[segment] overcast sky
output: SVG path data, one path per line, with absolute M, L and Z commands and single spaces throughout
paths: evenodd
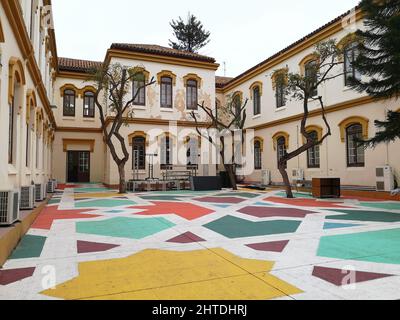
M 139 1 L 135 0 L 52 0 L 58 52 L 59 57 L 66 57 L 102 61 L 108 48 L 114 42 L 153 44 L 168 46 L 168 40 L 172 38 L 172 32 L 169 22 L 181 16 L 185 18 L 189 11 L 198 17 L 211 33 L 211 42 L 199 53 L 214 57 L 221 66 L 216 74 L 224 75 L 223 62 L 226 62 L 226 76 L 236 76 L 309 33 L 357 5 L 359 0 L 242 0 L 168 0 Z

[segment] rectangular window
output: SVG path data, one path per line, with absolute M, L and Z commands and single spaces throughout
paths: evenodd
M 253 90 L 253 94 L 254 114 L 256 116 L 261 114 L 261 102 L 260 91 L 259 87 L 257 87 Z
M 139 77 L 133 81 L 133 97 L 135 98 L 133 103 L 134 105 L 145 106 L 146 104 L 146 93 L 144 76 L 140 76 L 142 77 Z
M 71 90 L 66 90 L 64 91 L 63 108 L 63 115 L 66 116 L 75 116 L 75 92 Z
M 285 85 L 283 84 L 277 84 L 276 89 L 276 107 L 279 108 L 283 107 L 286 105 L 285 92 Z
M 361 79 L 361 75 L 359 71 L 354 67 L 354 63 L 359 55 L 359 51 L 357 47 L 357 43 L 350 43 L 344 51 L 344 65 L 345 81 L 345 85 L 348 86 L 349 85 L 349 81 L 352 77 L 353 78 L 360 81 Z
M 161 148 L 161 169 L 164 170 L 165 170 L 170 167 L 172 158 L 172 148 L 171 141 L 169 137 L 164 137 L 163 139 L 162 137 Z
M 188 80 L 186 90 L 187 94 L 186 99 L 187 97 L 187 109 L 190 110 L 197 110 L 198 108 L 198 90 L 197 92 L 198 86 L 197 81 L 193 80 Z
M 160 96 L 161 104 L 161 108 L 172 108 L 172 79 L 169 77 L 162 77 L 161 80 Z
M 13 159 L 14 139 L 14 99 L 13 97 L 12 103 L 9 107 L 9 130 L 8 135 L 9 133 L 8 142 L 8 163 L 11 164 L 12 164 L 14 159 Z
M 135 171 L 135 169 L 140 170 L 145 170 L 146 151 L 145 138 L 141 137 L 135 137 L 137 138 L 133 138 L 133 145 L 132 143 L 133 148 L 132 167 Z
M 90 92 L 86 92 L 84 96 L 83 115 L 84 117 L 93 118 L 94 118 L 95 114 L 95 100 L 94 93 Z

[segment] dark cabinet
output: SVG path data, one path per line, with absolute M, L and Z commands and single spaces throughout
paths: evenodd
M 312 181 L 312 189 L 313 197 L 318 198 L 340 198 L 341 196 L 341 180 L 338 178 L 314 178 Z

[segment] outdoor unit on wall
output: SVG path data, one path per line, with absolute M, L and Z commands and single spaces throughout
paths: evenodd
M 303 169 L 299 169 L 297 168 L 292 170 L 292 174 L 293 180 L 300 181 L 304 181 L 305 179 L 304 171 Z
M 262 170 L 262 177 L 261 181 L 262 185 L 266 186 L 271 185 L 271 171 L 269 170 Z
M 56 188 L 56 185 L 54 180 L 49 180 L 47 184 L 47 193 L 54 193 Z
M 52 180 L 54 184 L 54 188 L 57 189 L 58 187 L 58 181 L 55 179 L 51 179 L 51 182 Z
M 41 184 L 35 184 L 35 200 L 36 202 L 40 202 L 44 200 L 45 198 L 43 185 Z
M 20 202 L 20 209 L 23 210 L 30 210 L 34 209 L 35 205 L 35 186 L 32 185 L 32 186 L 21 187 Z
M 394 176 L 393 169 L 389 166 L 386 166 L 382 167 L 377 167 L 376 170 L 376 185 L 377 191 L 385 191 L 389 192 L 393 190 L 394 188 Z
M 12 191 L 0 191 L 0 225 L 11 225 L 19 220 L 19 192 L 16 190 Z

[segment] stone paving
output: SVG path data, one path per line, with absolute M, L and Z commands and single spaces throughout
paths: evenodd
M 0 299 L 150 299 L 161 300 L 184 299 L 240 300 L 255 299 L 292 299 L 296 300 L 329 299 L 400 299 L 400 202 L 349 198 L 327 201 L 313 199 L 308 193 L 298 193 L 295 200 L 286 199 L 281 191 L 196 192 L 186 191 L 139 193 L 122 195 L 98 185 L 63 185 L 57 192 L 0 271 Z

